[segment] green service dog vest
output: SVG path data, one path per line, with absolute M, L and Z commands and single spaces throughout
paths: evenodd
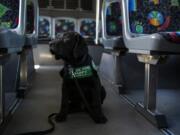
M 92 60 L 92 65 L 90 65 L 74 68 L 69 68 L 69 77 L 72 79 L 76 79 L 74 78 L 79 79 L 90 77 L 93 75 L 93 70 L 97 70 L 97 69 L 93 61 Z

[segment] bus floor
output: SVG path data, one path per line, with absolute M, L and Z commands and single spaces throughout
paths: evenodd
M 157 110 L 161 113 L 165 114 L 168 123 L 169 129 L 173 134 L 175 134 L 179 135 L 180 133 L 180 115 L 180 97 L 180 90 L 178 89 L 158 89 L 157 94 Z M 143 102 L 144 96 L 144 90 L 142 89 L 130 89 L 132 90 L 128 90 L 128 94 L 126 95 L 125 95 L 131 102 L 135 103 L 139 102 Z
M 73 114 L 69 115 L 67 121 L 63 123 L 56 123 L 56 128 L 52 135 L 61 135 L 59 134 L 66 135 L 162 135 L 163 133 L 151 124 L 143 117 L 138 113 L 126 102 L 119 96 L 118 92 L 114 91 L 111 87 L 106 81 L 102 80 L 102 82 L 106 89 L 107 93 L 107 97 L 103 105 L 103 110 L 109 121 L 105 124 L 95 124 L 92 120 L 87 114 L 83 113 Z M 3 135 L 15 135 L 15 134 L 29 131 L 33 131 L 47 129 L 49 126 L 47 122 L 47 118 L 49 114 L 60 111 L 59 110 L 61 98 L 61 87 L 62 81 L 60 77 L 59 78 L 59 73 L 60 67 L 47 66 L 43 66 L 35 72 L 36 74 L 33 80 L 33 85 L 31 89 L 28 94 L 14 114 L 12 118 L 6 128 Z

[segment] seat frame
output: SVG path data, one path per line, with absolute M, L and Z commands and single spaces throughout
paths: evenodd
M 140 113 L 144 116 L 152 123 L 159 128 L 168 128 L 168 124 L 165 115 L 159 112 L 158 111 L 156 105 L 157 86 L 158 76 L 158 71 L 159 63 L 166 60 L 168 55 L 175 54 L 180 54 L 180 46 L 165 39 L 162 35 L 158 33 L 150 34 L 135 34 L 130 32 L 129 15 L 128 4 L 129 0 L 122 0 L 122 8 L 123 28 L 123 36 L 126 47 L 129 49 L 129 53 L 133 53 L 137 54 L 138 60 L 140 62 L 145 64 L 145 82 L 144 87 L 145 91 L 144 98 L 144 103 L 137 103 L 136 108 Z
M 118 2 L 121 4 L 122 3 L 118 0 L 106 0 L 102 1 L 107 3 L 106 4 L 107 5 L 101 5 L 103 6 L 101 12 L 101 18 L 102 22 L 101 20 L 102 26 L 102 42 L 104 46 L 105 49 L 109 49 L 113 51 L 115 49 L 113 48 L 118 48 L 118 50 L 123 50 L 123 52 L 125 47 L 124 44 L 123 37 L 119 35 L 120 36 L 108 36 L 106 30 L 106 12 L 109 5 L 113 3 Z M 105 3 L 102 3 L 104 4 L 105 4 Z
M 25 31 L 25 18 L 26 16 L 24 11 L 26 11 L 26 1 L 24 0 L 19 0 L 19 22 L 17 27 L 12 29 L 2 29 L 2 31 L 0 33 L 0 44 L 1 42 L 0 51 L 1 55 L 0 56 L 0 79 L 1 77 L 0 82 L 0 123 L 1 125 L 4 121 L 5 123 L 5 116 L 6 118 L 5 109 L 6 102 L 5 99 L 5 89 L 3 88 L 4 80 L 4 75 L 3 71 L 5 67 L 5 65 L 10 59 L 11 54 L 20 52 L 21 51 L 25 41 L 25 35 L 24 37 Z M 17 80 L 17 76 L 18 72 L 17 70 L 16 77 L 16 82 Z M 19 62 L 19 56 L 18 58 L 18 64 Z M 15 102 L 17 102 L 16 100 Z M 14 106 L 13 104 L 12 106 Z
M 165 55 L 174 54 L 180 54 L 180 46 L 177 44 L 166 40 L 162 35 L 158 33 L 150 34 L 139 34 L 131 33 L 129 21 L 129 15 L 128 4 L 129 0 L 120 0 L 118 1 L 122 1 L 122 11 L 123 29 L 123 36 L 125 44 L 125 45 L 129 50 L 129 51 L 133 53 L 144 54 L 148 54 L 157 55 L 161 54 Z
M 32 33 L 24 35 L 26 36 L 26 41 L 22 50 L 20 54 L 20 77 L 19 86 L 17 92 L 19 94 L 17 94 L 19 98 L 24 98 L 25 96 L 25 94 L 30 87 L 29 81 L 28 68 L 29 70 L 28 60 L 28 56 L 30 52 L 33 56 L 33 47 L 35 47 L 37 46 L 38 34 L 39 15 L 39 10 L 38 1 L 36 0 L 30 0 L 32 3 L 34 7 L 34 29 Z M 29 0 L 26 0 L 26 4 L 27 2 Z M 27 21 L 27 17 L 26 15 L 26 19 Z M 31 62 L 34 63 L 34 61 Z M 27 8 L 26 11 L 27 13 Z M 27 4 L 26 5 L 27 7 Z

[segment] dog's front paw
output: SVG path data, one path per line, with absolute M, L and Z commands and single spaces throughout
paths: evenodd
M 67 120 L 67 116 L 65 116 L 60 114 L 55 117 L 56 122 L 60 123 L 61 122 L 65 122 Z
M 104 124 L 108 121 L 106 117 L 103 115 L 104 116 L 96 117 L 94 119 L 95 123 L 100 124 Z

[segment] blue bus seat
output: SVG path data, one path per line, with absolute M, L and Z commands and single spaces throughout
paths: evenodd
M 180 53 L 180 48 L 178 44 L 179 42 L 180 44 L 180 32 L 179 34 L 180 26 L 179 22 L 180 20 L 180 4 L 178 1 L 177 3 L 170 0 L 159 1 L 139 0 L 126 0 L 128 1 L 123 1 L 123 22 L 124 30 L 123 32 L 124 36 L 124 40 L 126 44 L 126 47 L 130 49 L 132 52 L 136 52 L 145 54 L 148 53 L 148 54 L 155 53 L 155 54 L 162 53 L 168 54 L 169 53 Z M 142 51 L 137 51 L 137 50 L 141 50 Z
M 11 52 L 16 52 L 17 50 L 21 50 L 22 47 L 25 41 L 24 32 L 25 34 L 25 1 L 23 0 L 0 0 L 0 11 L 1 9 L 0 18 L 0 48 L 2 49 L 6 49 L 6 51 Z
M 55 38 L 66 32 L 77 31 L 77 20 L 75 18 L 65 17 L 56 17 L 58 18 L 54 18 L 53 21 L 53 38 Z
M 26 35 L 25 46 L 35 46 L 37 45 L 38 35 L 39 15 L 39 8 L 37 0 L 27 0 L 27 7 L 26 12 L 27 10 L 26 17 Z
M 102 12 L 102 38 L 103 44 L 105 48 L 113 50 L 114 49 L 125 49 L 124 43 L 122 35 L 122 25 L 121 8 L 121 1 L 119 0 L 105 0 L 103 1 Z

